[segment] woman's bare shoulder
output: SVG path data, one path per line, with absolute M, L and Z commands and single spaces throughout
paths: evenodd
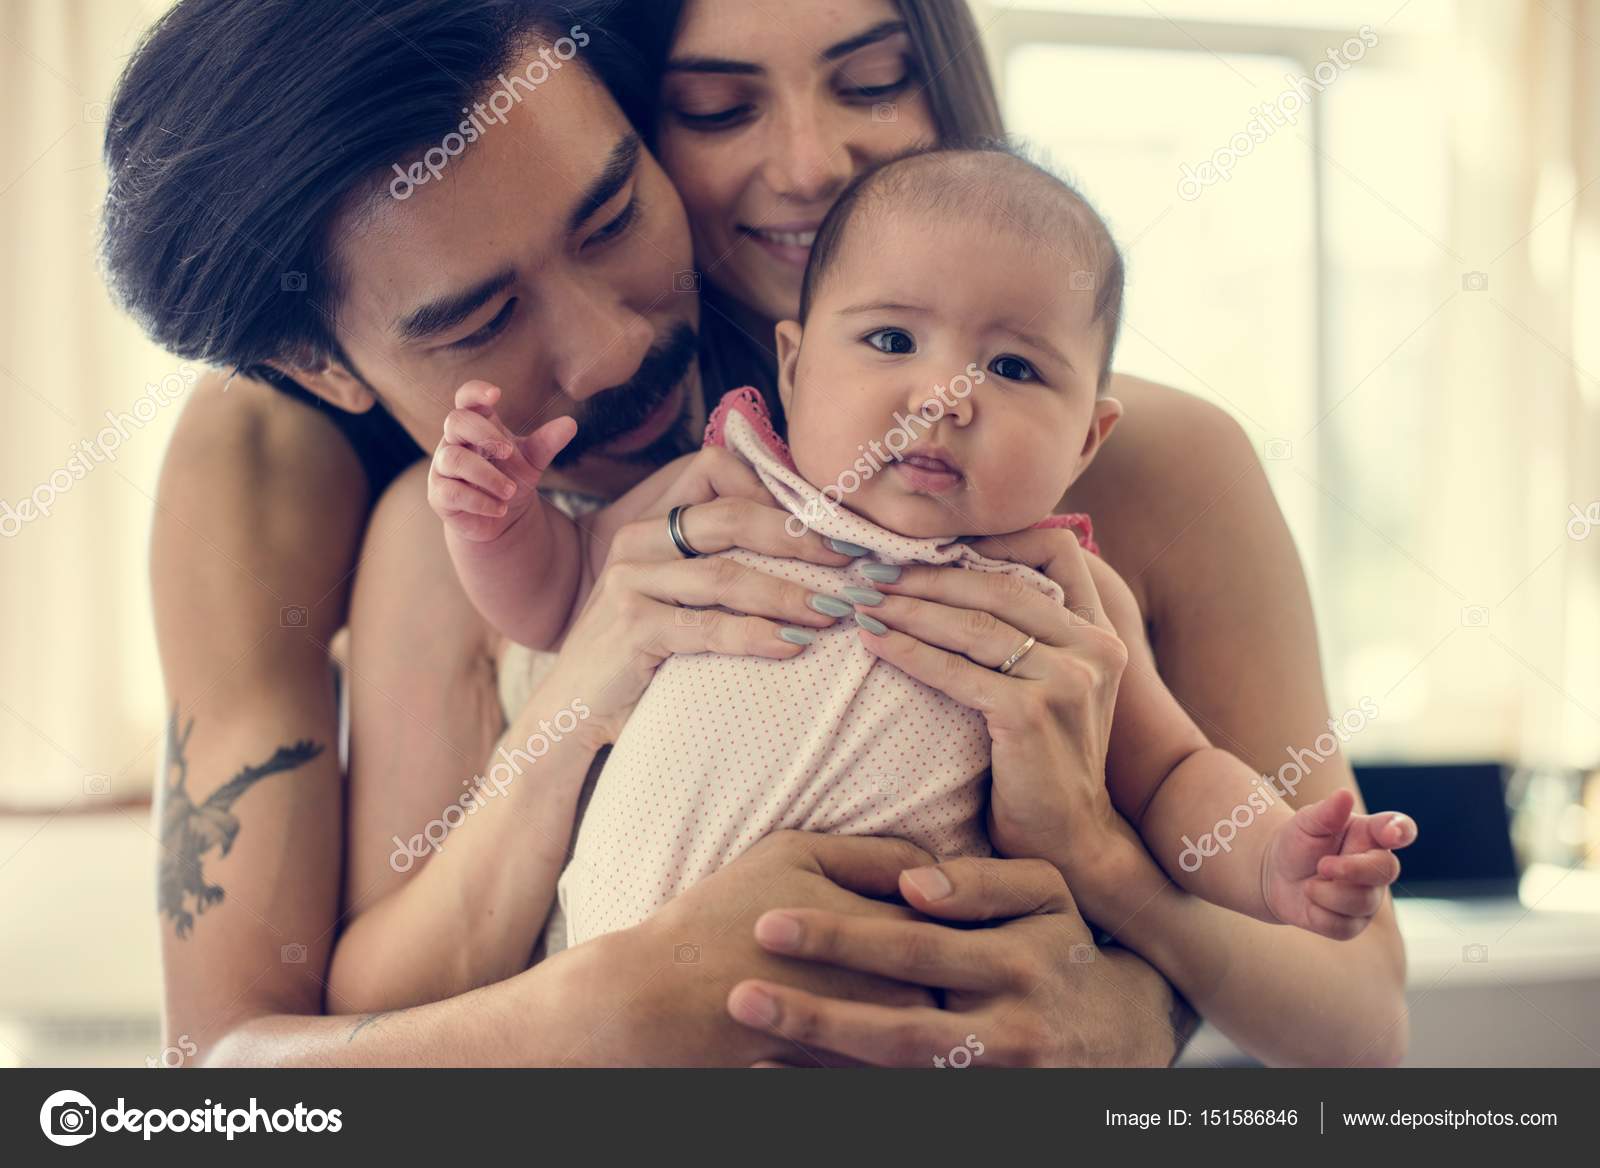
M 1124 417 L 1093 463 L 1068 494 L 1065 505 L 1091 513 L 1105 557 L 1130 584 L 1148 615 L 1177 575 L 1187 577 L 1191 589 L 1203 581 L 1193 575 L 1199 565 L 1210 565 L 1206 576 L 1229 572 L 1237 554 L 1278 545 L 1294 550 L 1254 448 L 1242 427 L 1223 409 L 1195 395 L 1142 379 L 1118 374 L 1110 390 L 1127 407 Z

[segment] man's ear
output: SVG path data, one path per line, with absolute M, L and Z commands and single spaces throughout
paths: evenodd
M 786 413 L 790 408 L 794 382 L 803 333 L 802 325 L 795 321 L 789 320 L 777 323 L 775 334 L 778 369 L 778 385 L 780 401 Z
M 315 365 L 303 365 L 288 361 L 275 359 L 265 362 L 269 366 L 335 407 L 356 414 L 365 413 L 376 404 L 376 397 L 362 380 L 337 361 L 325 360 Z
M 1092 462 L 1098 451 L 1115 428 L 1124 412 L 1123 404 L 1118 399 L 1102 395 L 1095 400 L 1093 417 L 1080 452 L 1077 474 L 1081 475 Z

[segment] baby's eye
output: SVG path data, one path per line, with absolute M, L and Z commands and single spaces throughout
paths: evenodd
M 894 328 L 885 328 L 868 334 L 864 339 L 868 344 L 882 352 L 893 355 L 905 355 L 915 352 L 915 341 L 908 332 Z
M 1014 381 L 1032 381 L 1038 379 L 1038 375 L 1031 365 L 1023 359 L 1010 355 L 1003 355 L 994 359 L 989 366 L 990 371 L 1004 379 Z

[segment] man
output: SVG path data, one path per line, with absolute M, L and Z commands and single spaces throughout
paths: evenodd
M 612 498 L 690 444 L 705 411 L 694 360 L 697 314 L 689 234 L 675 191 L 636 136 L 654 92 L 643 67 L 663 31 L 640 24 L 626 43 L 612 26 L 629 9 L 490 0 L 389 0 L 361 5 L 258 6 L 245 0 L 184 0 L 158 22 L 128 68 L 108 120 L 107 262 L 115 288 L 156 339 L 180 355 L 240 372 L 207 380 L 183 415 L 162 476 L 152 550 L 158 636 L 173 720 L 160 816 L 167 1029 L 197 1044 L 205 1061 L 333 1064 L 726 1062 L 796 1053 L 727 1017 L 727 988 L 742 976 L 795 982 L 795 964 L 765 955 L 742 928 L 706 962 L 640 984 L 638 954 L 663 950 L 723 909 L 810 905 L 867 913 L 901 870 L 924 862 L 911 848 L 880 841 L 775 839 L 664 909 L 659 922 L 570 951 L 492 986 L 388 1016 L 348 1018 L 324 983 L 331 947 L 360 892 L 340 897 L 343 807 L 329 646 L 346 619 L 357 550 L 375 497 L 410 451 L 434 447 L 456 386 L 475 377 L 502 387 L 501 413 L 521 434 L 562 413 L 582 423 L 548 483 Z M 1049 968 L 1046 991 L 993 1005 L 1019 1038 L 994 1047 L 1019 1060 L 1056 1061 L 1067 1046 L 1117 1062 L 1166 1062 L 1174 1050 L 1171 991 L 1141 961 L 1121 954 L 1093 965 Z M 414 663 L 457 700 L 431 737 L 463 779 L 482 772 L 502 726 L 488 655 L 461 657 L 473 623 L 438 543 L 383 569 L 414 573 L 412 592 L 437 598 L 394 629 Z M 940 913 L 960 920 L 1056 913 L 1052 950 L 1087 937 L 1063 889 L 1025 867 L 1000 880 L 974 862 Z

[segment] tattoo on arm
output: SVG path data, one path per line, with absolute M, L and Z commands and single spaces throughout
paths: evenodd
M 162 849 L 158 873 L 158 904 L 160 912 L 172 920 L 177 938 L 186 939 L 192 930 L 195 915 L 224 900 L 223 887 L 206 883 L 201 857 L 220 846 L 219 856 L 227 856 L 241 827 L 231 808 L 246 791 L 266 777 L 296 769 L 321 754 L 324 746 L 305 740 L 279 747 L 265 763 L 243 766 L 236 775 L 196 806 L 186 790 L 187 768 L 186 749 L 195 721 L 191 718 L 180 735 L 176 705 L 168 724 L 165 767 L 172 780 L 160 789 L 160 841 Z M 193 913 L 189 911 L 188 899 L 192 898 Z

